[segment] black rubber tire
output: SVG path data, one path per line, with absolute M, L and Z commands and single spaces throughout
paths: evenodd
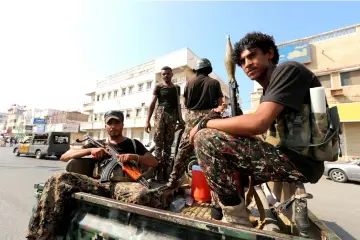
M 333 181 L 341 183 L 344 183 L 348 181 L 348 179 L 344 171 L 343 171 L 339 169 L 332 169 L 329 174 L 330 177 Z
M 18 148 L 15 148 L 14 151 L 14 155 L 16 156 L 20 156 L 20 153 Z
M 42 155 L 41 150 L 37 150 L 35 153 L 35 158 L 38 159 L 42 159 Z

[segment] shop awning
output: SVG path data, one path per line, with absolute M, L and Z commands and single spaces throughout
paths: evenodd
M 330 105 L 330 107 L 335 106 L 339 107 L 338 108 L 340 118 L 341 122 L 360 122 L 360 102 L 358 103 L 347 103 Z

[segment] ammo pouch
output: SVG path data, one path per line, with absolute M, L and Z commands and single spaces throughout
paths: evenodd
M 302 155 L 308 156 L 317 161 L 335 161 L 338 159 L 339 141 L 339 134 L 341 134 L 340 123 L 337 107 L 327 108 L 327 113 L 312 113 L 309 104 L 303 104 L 301 112 L 290 111 L 287 107 L 278 117 L 275 122 L 270 128 L 267 134 L 266 141 L 277 147 L 285 147 Z

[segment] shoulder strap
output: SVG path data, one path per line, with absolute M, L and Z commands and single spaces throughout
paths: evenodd
M 177 107 L 178 105 L 177 110 L 178 118 L 181 119 L 182 119 L 182 115 L 181 108 L 180 98 L 179 94 L 178 89 L 179 88 L 181 94 L 181 90 L 180 86 L 175 84 L 176 93 L 177 97 Z
M 137 154 L 137 150 L 136 143 L 134 139 L 131 139 L 134 149 L 135 154 Z

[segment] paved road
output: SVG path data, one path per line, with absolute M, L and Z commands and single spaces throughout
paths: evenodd
M 57 160 L 36 160 L 35 158 L 21 157 L 16 157 L 12 155 L 12 149 L 8 147 L 4 148 L 0 148 L 0 240 L 18 240 L 23 239 L 27 226 L 30 213 L 34 203 L 33 188 L 33 183 L 44 182 L 52 173 L 64 170 L 65 164 Z M 308 201 L 310 209 L 343 239 L 360 239 L 360 229 L 357 225 L 360 218 L 360 184 L 355 184 L 351 183 L 343 184 L 335 183 L 326 179 L 321 179 L 318 185 L 307 185 L 307 191 L 315 195 L 314 199 Z
M 55 172 L 63 170 L 65 165 L 64 163 L 57 160 L 39 160 L 29 157 L 15 157 L 12 153 L 12 148 L 8 147 L 0 147 L 0 240 L 17 240 L 24 239 L 24 235 L 26 232 L 29 218 L 34 201 L 33 193 L 34 191 L 33 187 L 34 183 L 44 182 L 45 180 Z

